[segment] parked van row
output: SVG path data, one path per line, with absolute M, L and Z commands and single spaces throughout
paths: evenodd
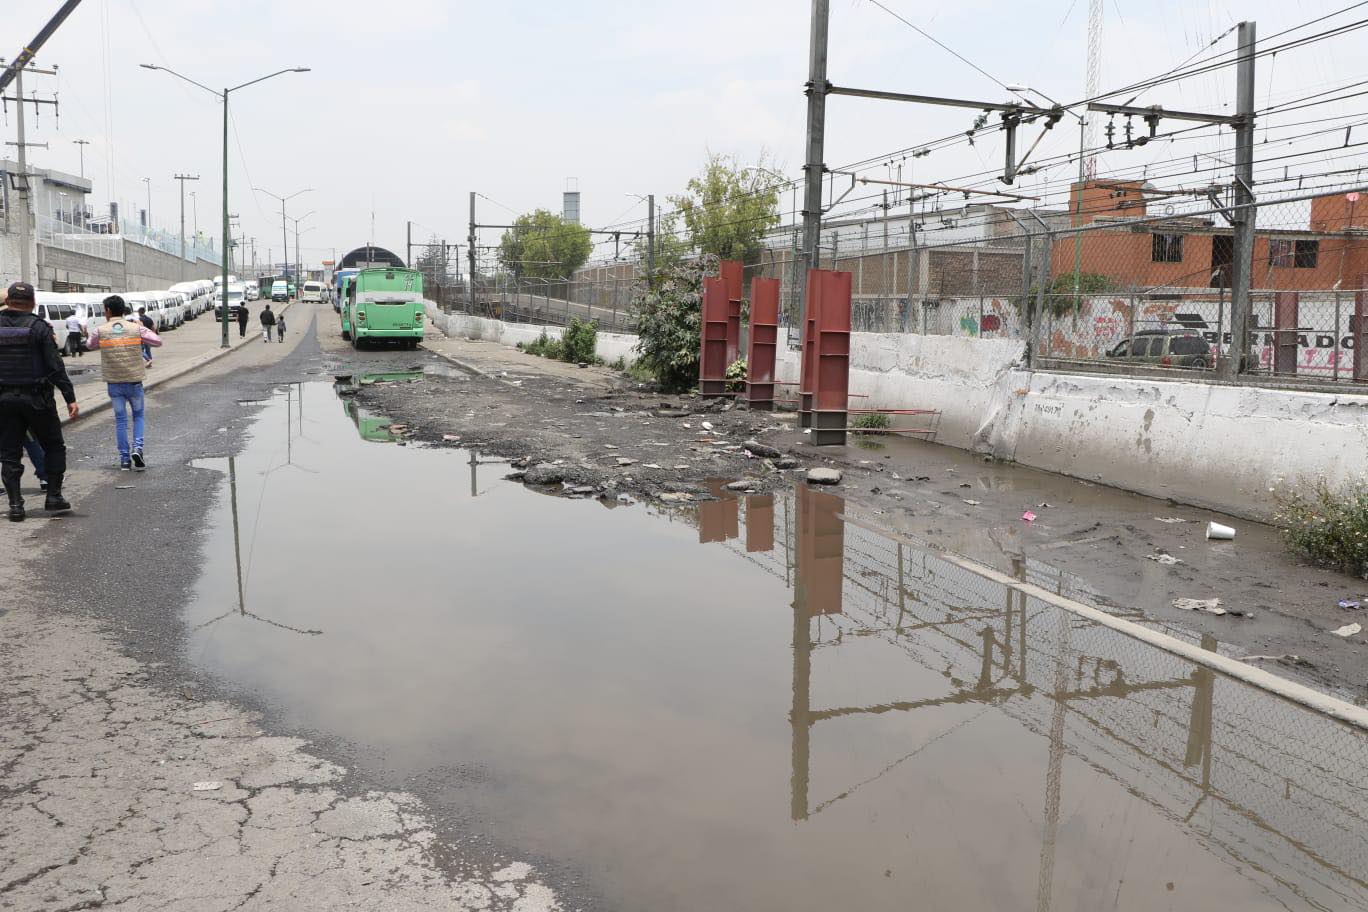
M 120 293 L 134 314 L 141 307 L 151 319 L 157 333 L 173 330 L 213 308 L 214 283 L 208 280 L 175 284 L 171 289 Z M 104 322 L 103 301 L 111 292 L 55 292 L 37 291 L 35 313 L 52 327 L 58 347 L 65 353 L 72 349 L 69 341 L 68 318 L 76 317 L 85 336 Z

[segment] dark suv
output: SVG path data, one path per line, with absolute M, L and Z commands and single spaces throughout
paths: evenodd
M 1190 330 L 1148 330 L 1141 331 L 1119 343 L 1106 353 L 1108 358 L 1125 359 L 1130 362 L 1160 366 L 1205 369 L 1213 364 L 1212 346 L 1200 333 Z

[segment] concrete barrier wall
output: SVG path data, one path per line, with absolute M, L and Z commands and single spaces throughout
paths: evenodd
M 156 248 L 146 246 L 125 238 L 124 248 L 125 254 L 123 291 L 161 290 L 180 282 L 211 278 L 219 271 L 210 264 L 185 260 Z
M 460 313 L 445 314 L 432 302 L 427 302 L 426 310 L 430 323 L 448 336 L 491 341 L 510 346 L 532 342 L 544 333 L 551 338 L 561 338 L 563 328 L 512 323 Z M 598 332 L 596 353 L 607 362 L 614 362 L 620 357 L 627 363 L 635 362 L 637 355 L 635 349 L 638 339 L 636 335 Z
M 1368 479 L 1368 396 L 1224 386 L 1170 380 L 1023 371 L 1020 340 L 891 334 L 853 333 L 851 392 L 863 396 L 855 407 L 938 409 L 940 418 L 897 416 L 895 426 L 935 426 L 936 442 L 1107 485 L 1267 522 L 1277 510 L 1270 487 L 1302 485 L 1321 476 L 1335 483 Z M 445 315 L 430 305 L 432 321 L 448 334 L 512 344 L 534 340 L 543 329 L 459 314 Z M 600 355 L 611 362 L 621 353 L 630 362 L 636 336 L 599 334 Z M 796 351 L 780 350 L 778 380 L 797 381 L 799 357 Z

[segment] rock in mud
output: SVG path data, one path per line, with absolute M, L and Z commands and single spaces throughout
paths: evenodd
M 782 456 L 774 461 L 775 468 L 782 470 L 789 470 L 799 468 L 799 462 L 795 457 L 789 456 Z
M 842 474 L 839 469 L 817 467 L 808 470 L 806 478 L 809 484 L 824 485 L 838 485 L 842 480 Z
M 526 483 L 534 485 L 549 485 L 561 483 L 566 480 L 566 474 L 564 468 L 548 464 L 539 464 L 528 468 L 523 475 Z
M 753 439 L 748 439 L 743 442 L 742 446 L 756 456 L 766 458 L 779 458 L 783 454 L 776 448 L 762 443 Z
M 732 491 L 751 491 L 755 490 L 760 486 L 757 480 L 749 478 L 744 478 L 739 480 L 731 482 L 725 485 L 726 489 Z

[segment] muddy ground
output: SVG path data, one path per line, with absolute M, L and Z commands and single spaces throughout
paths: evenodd
M 390 417 L 400 438 L 429 445 L 470 448 L 511 461 L 510 469 L 546 491 L 571 496 L 679 501 L 729 495 L 718 481 L 762 491 L 802 482 L 811 467 L 836 467 L 844 476 L 833 492 L 880 516 L 888 527 L 1003 570 L 1046 580 L 1062 591 L 1122 612 L 1210 633 L 1259 664 L 1363 702 L 1368 696 L 1365 637 L 1340 638 L 1329 631 L 1358 620 L 1368 624 L 1368 612 L 1339 608 L 1339 600 L 1363 596 L 1368 584 L 1349 576 L 1308 566 L 1288 554 L 1272 527 L 1046 473 L 905 437 L 854 440 L 851 446 L 816 449 L 796 430 L 793 414 L 751 412 L 727 402 L 661 394 L 606 368 L 574 368 L 492 344 L 439 339 L 427 343 L 433 355 L 470 370 L 445 370 L 423 354 L 390 359 L 396 369 L 407 367 L 430 372 L 357 385 L 353 395 L 363 408 Z M 1220 598 L 1224 616 L 1179 610 L 1173 601 Z M 1205 524 L 1212 519 L 1238 528 L 1234 542 L 1207 542 Z M 759 456 L 746 448 L 748 440 L 761 444 Z

